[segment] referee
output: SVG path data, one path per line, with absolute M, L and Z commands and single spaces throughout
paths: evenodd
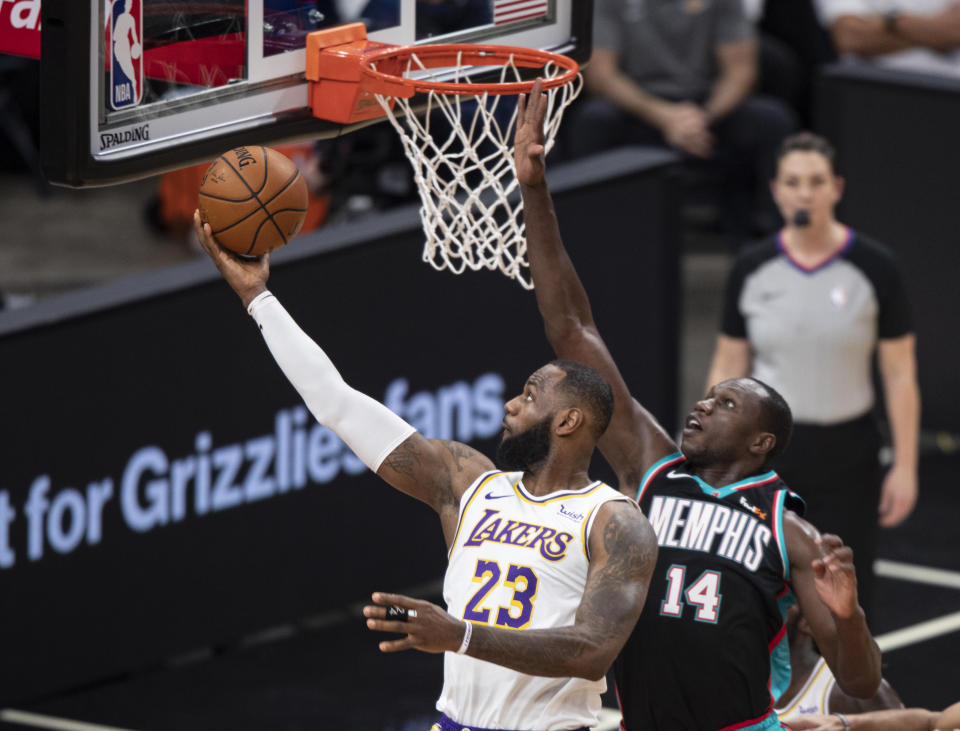
M 823 531 L 840 535 L 855 551 L 861 603 L 869 615 L 872 604 L 878 525 L 894 526 L 910 515 L 917 497 L 917 448 L 920 406 L 910 309 L 901 276 L 891 253 L 881 244 L 837 221 L 833 210 L 843 194 L 844 180 L 835 173 L 833 148 L 824 138 L 805 132 L 787 138 L 780 149 L 772 193 L 787 225 L 777 234 L 738 254 L 727 281 L 721 327 L 706 387 L 727 379 L 751 375 L 773 386 L 787 399 L 796 421 L 790 447 L 772 466 L 807 503 L 807 518 Z M 894 448 L 894 464 L 884 477 L 878 458 L 880 442 L 872 377 L 876 352 Z

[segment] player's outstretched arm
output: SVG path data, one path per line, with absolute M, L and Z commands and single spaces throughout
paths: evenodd
M 940 715 L 938 713 L 934 726 L 941 731 L 957 731 L 960 727 L 960 701 L 945 709 Z
M 871 698 L 876 694 L 881 681 L 881 653 L 869 630 L 864 613 L 858 602 L 856 575 L 852 550 L 837 536 L 830 534 L 820 535 L 814 527 L 791 511 L 785 511 L 784 530 L 794 592 L 818 646 L 842 690 L 849 695 L 858 698 Z
M 429 652 L 458 651 L 465 643 L 467 655 L 532 675 L 555 677 L 579 677 L 595 680 L 603 677 L 624 645 L 641 613 L 656 562 L 657 542 L 652 529 L 635 504 L 619 501 L 607 503 L 600 508 L 589 539 L 591 561 L 585 589 L 573 625 L 560 628 L 517 631 L 478 625 L 468 625 L 432 603 L 394 594 L 377 593 L 372 597 L 376 603 L 363 608 L 369 628 L 378 631 L 406 634 L 402 639 L 381 641 L 380 648 L 385 652 L 413 649 Z M 402 607 L 414 613 L 405 622 L 387 619 L 388 606 Z
M 899 695 L 886 679 L 882 679 L 877 693 L 873 698 L 867 699 L 855 698 L 846 694 L 838 686 L 834 686 L 829 696 L 829 708 L 836 712 L 847 713 L 864 713 L 892 709 L 903 709 L 904 705 Z
M 377 401 L 349 386 L 321 348 L 303 332 L 266 286 L 269 275 L 269 255 L 254 259 L 241 258 L 218 245 L 210 230 L 195 213 L 195 226 L 200 243 L 256 321 L 272 355 L 318 421 L 341 437 L 367 466 L 394 487 L 430 505 L 441 515 L 445 532 L 452 535 L 457 516 L 460 496 L 478 475 L 494 467 L 490 460 L 464 444 L 424 438 L 410 425 Z
M 447 440 L 428 439 L 415 431 L 387 456 L 375 471 L 386 482 L 396 488 L 431 505 L 440 516 L 445 539 L 449 547 L 454 539 L 459 518 L 460 500 L 463 494 L 480 475 L 494 468 L 494 464 L 489 458 L 466 444 Z
M 876 711 L 858 714 L 846 714 L 843 719 L 835 714 L 823 716 L 800 716 L 790 721 L 790 728 L 795 731 L 949 731 L 960 729 L 960 718 L 952 726 L 942 721 L 943 716 L 934 711 L 918 708 L 899 709 Z
M 552 201 L 545 180 L 543 125 L 546 103 L 537 81 L 528 98 L 520 96 L 515 143 L 515 163 L 523 200 L 528 255 L 538 306 L 543 318 L 547 337 L 558 357 L 583 363 L 600 371 L 614 390 L 615 410 L 609 426 L 599 444 L 601 450 L 619 477 L 622 489 L 633 497 L 644 471 L 660 458 L 677 450 L 674 442 L 647 410 L 632 397 L 621 374 L 598 331 L 586 292 L 562 242 Z

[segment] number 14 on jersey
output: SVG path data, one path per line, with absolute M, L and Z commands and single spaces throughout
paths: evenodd
M 664 616 L 682 618 L 685 604 L 696 607 L 694 618 L 696 621 L 717 624 L 722 596 L 720 592 L 721 576 L 720 571 L 704 570 L 697 579 L 684 589 L 686 576 L 686 566 L 674 564 L 667 570 L 667 588 L 665 598 L 661 603 L 660 614 Z

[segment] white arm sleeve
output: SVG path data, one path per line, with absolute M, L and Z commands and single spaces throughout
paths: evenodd
M 270 292 L 264 292 L 251 301 L 247 310 L 257 323 L 273 357 L 319 423 L 334 431 L 354 452 L 368 468 L 376 472 L 384 459 L 416 430 L 382 404 L 349 386 L 323 351 L 299 326 Z

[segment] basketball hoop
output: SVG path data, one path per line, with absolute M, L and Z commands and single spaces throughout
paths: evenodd
M 448 269 L 458 274 L 466 270 L 498 269 L 531 290 L 522 212 L 513 159 L 513 137 L 517 106 L 502 98 L 530 92 L 534 82 L 523 77 L 540 76 L 547 107 L 544 125 L 546 153 L 552 150 L 563 112 L 583 88 L 578 64 L 567 56 L 528 48 L 473 44 L 454 44 L 405 47 L 373 43 L 362 37 L 344 37 L 342 27 L 334 40 L 308 38 L 308 78 L 311 82 L 311 106 L 315 116 L 336 121 L 353 122 L 385 115 L 401 137 L 405 153 L 413 168 L 421 200 L 421 217 L 426 238 L 423 259 L 438 269 Z M 470 77 L 480 71 L 479 82 Z

